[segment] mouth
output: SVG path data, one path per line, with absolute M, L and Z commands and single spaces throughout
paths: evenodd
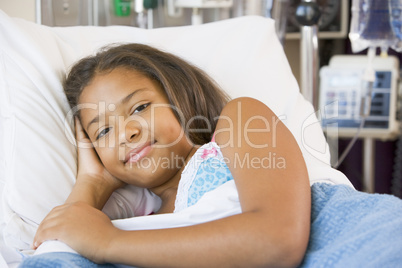
M 148 142 L 144 144 L 137 147 L 133 149 L 128 152 L 125 158 L 124 163 L 125 164 L 135 163 L 139 161 L 143 158 L 151 151 L 152 147 L 152 145 L 156 142 Z

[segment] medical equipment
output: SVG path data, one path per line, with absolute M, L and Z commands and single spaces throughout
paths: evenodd
M 335 123 L 338 137 L 353 137 L 360 125 L 363 117 L 363 113 L 361 104 L 365 96 L 362 90 L 364 83 L 362 79 L 364 74 L 367 63 L 367 56 L 359 55 L 338 55 L 331 58 L 329 65 L 321 68 L 320 73 L 320 92 L 321 122 L 324 129 L 333 128 Z M 371 95 L 371 108 L 362 128 L 359 133 L 358 137 L 373 137 L 383 139 L 394 139 L 398 133 L 398 122 L 396 118 L 399 70 L 399 60 L 395 57 L 382 57 L 376 56 L 373 61 L 373 68 L 375 71 L 375 78 Z M 330 135 L 334 133 L 333 131 L 327 131 Z
M 146 28 L 147 22 L 147 17 L 144 11 L 144 1 L 142 0 L 136 0 L 135 3 L 135 11 L 137 14 L 137 21 L 138 27 L 142 28 Z
M 319 7 L 321 14 L 322 14 L 318 23 L 318 37 L 321 39 L 325 39 L 346 38 L 349 28 L 349 0 L 316 0 L 317 4 Z M 300 26 L 296 18 L 296 11 L 298 7 L 302 0 L 294 0 L 290 2 L 287 17 L 288 22 L 286 26 L 286 39 L 300 39 Z
M 337 153 L 332 152 L 333 160 L 332 165 L 337 168 L 351 149 L 357 138 L 363 138 L 364 151 L 363 156 L 363 186 L 365 191 L 374 193 L 374 158 L 375 154 L 374 139 L 393 140 L 399 135 L 399 123 L 396 117 L 399 73 L 399 60 L 395 57 L 375 57 L 372 61 L 372 68 L 374 72 L 374 78 L 372 82 L 364 79 L 368 63 L 368 57 L 355 55 L 333 56 L 328 66 L 321 67 L 320 76 L 320 106 L 321 121 L 323 128 L 327 135 L 330 143 L 337 149 L 336 138 L 341 137 L 352 138 L 342 155 L 338 158 Z
M 294 1 L 280 0 L 270 0 L 267 5 L 268 13 L 277 21 L 277 34 L 283 45 L 284 42 L 284 33 L 286 28 L 286 39 L 301 38 L 300 47 L 300 86 L 303 96 L 312 103 L 315 108 L 318 109 L 318 84 L 319 68 L 318 37 L 331 38 L 337 38 L 346 36 L 348 10 L 347 9 L 348 4 L 346 0 L 339 1 L 303 0 Z M 319 32 L 319 29 L 323 29 L 323 33 Z M 279 13 L 283 18 L 278 18 Z M 285 17 L 285 23 L 282 21 Z
M 398 51 L 402 51 L 402 37 L 401 33 L 402 17 L 402 0 L 390 0 L 386 1 L 382 0 L 353 0 L 352 7 L 352 15 L 351 28 L 349 36 L 352 44 L 352 48 L 355 53 L 369 47 L 380 47 L 384 53 L 390 47 Z
M 135 0 L 135 7 L 134 9 L 137 14 L 137 23 L 138 27 L 151 29 L 154 27 L 153 24 L 153 11 L 158 5 L 157 0 Z
M 132 1 L 130 0 L 114 0 L 114 7 L 115 15 L 120 17 L 125 16 L 129 16 L 131 12 L 131 5 Z
M 174 17 L 181 16 L 182 12 L 182 8 L 192 8 L 191 25 L 198 25 L 203 23 L 203 14 L 202 10 L 206 8 L 229 8 L 233 6 L 233 0 L 168 0 L 168 9 L 169 15 Z
M 301 36 L 302 36 L 300 49 L 301 57 L 301 92 L 306 99 L 312 103 L 314 108 L 317 108 L 318 102 L 318 71 L 319 67 L 318 46 L 318 27 L 317 25 L 321 15 L 319 8 L 315 0 L 303 0 L 298 6 L 296 10 L 296 18 L 301 27 L 300 26 Z
M 300 63 L 301 61 L 300 88 L 302 93 L 305 98 L 312 103 L 315 109 L 318 109 L 318 89 L 319 63 L 318 47 L 319 25 L 324 28 L 329 26 L 337 18 L 341 18 L 338 13 L 346 8 L 346 2 L 332 1 L 328 2 L 322 1 L 311 0 L 293 1 L 279 0 L 274 2 L 275 6 L 271 3 L 268 8 L 273 7 L 271 13 L 273 18 L 280 23 L 277 24 L 277 34 L 283 44 L 284 42 L 284 32 L 286 27 L 290 24 L 297 27 L 297 35 L 301 38 L 300 47 Z M 289 21 L 285 23 L 282 22 L 283 18 L 279 19 L 277 13 L 286 14 L 285 18 Z M 346 26 L 346 16 L 342 16 L 341 22 Z M 320 16 L 323 11 L 325 16 Z M 287 12 L 283 12 L 283 9 L 287 9 Z M 348 12 L 342 12 L 339 14 L 345 14 Z M 344 25 L 342 29 L 347 29 Z M 335 29 L 340 29 L 340 27 L 335 27 Z M 289 34 L 285 35 L 288 39 Z
M 353 137 L 351 141 L 335 166 L 337 167 L 349 151 L 358 137 L 363 137 L 364 147 L 364 173 L 363 177 L 365 191 L 374 192 L 374 138 L 395 139 L 398 133 L 398 123 L 396 119 L 397 92 L 399 72 L 399 62 L 394 58 L 386 58 L 388 48 L 391 47 L 397 50 L 401 48 L 400 34 L 402 1 L 390 0 L 385 3 L 379 0 L 354 0 L 352 4 L 352 17 L 351 30 L 349 35 L 354 53 L 368 48 L 368 57 L 357 58 L 357 56 L 346 58 L 339 57 L 330 63 L 330 68 L 323 68 L 321 74 L 321 108 L 326 109 L 328 112 L 322 121 L 324 127 L 331 122 L 327 120 L 332 116 L 332 121 L 336 126 L 338 136 Z M 376 47 L 380 47 L 384 58 L 375 58 Z M 327 135 L 331 137 L 331 131 L 327 131 Z M 331 108 L 331 103 L 336 105 Z

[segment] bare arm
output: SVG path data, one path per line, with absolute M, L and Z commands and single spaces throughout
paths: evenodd
M 85 256 L 98 262 L 109 262 L 122 263 L 140 266 L 184 266 L 211 267 L 240 266 L 244 267 L 263 266 L 282 266 L 286 267 L 297 266 L 303 258 L 308 242 L 310 223 L 310 189 L 305 164 L 299 148 L 292 135 L 282 123 L 277 121 L 275 115 L 263 104 L 255 100 L 245 98 L 231 101 L 223 111 L 217 128 L 216 141 L 221 147 L 224 156 L 230 160 L 228 164 L 237 185 L 243 213 L 212 222 L 187 227 L 145 231 L 122 231 L 113 227 L 101 213 L 83 203 L 71 206 L 71 216 L 67 222 L 77 220 L 70 225 L 77 226 L 97 226 L 97 230 L 86 228 L 86 233 L 81 232 L 84 227 L 66 231 L 60 230 L 55 231 L 50 227 L 43 230 L 36 239 L 40 242 L 47 238 L 56 238 L 64 241 Z M 235 164 L 236 156 L 243 160 L 247 154 L 249 159 L 262 159 L 270 153 L 283 158 L 285 162 L 285 168 L 257 168 L 252 166 L 239 168 Z M 252 131 L 244 135 L 243 126 L 248 121 L 248 129 L 268 130 L 265 120 L 258 120 L 259 115 L 271 121 L 274 117 L 275 129 L 270 124 L 270 130 L 263 133 Z M 89 232 L 93 233 L 93 242 L 89 237 Z M 86 235 L 85 239 L 78 239 L 82 235 Z M 93 217 L 87 215 L 90 210 Z M 235 131 L 224 131 L 230 128 Z M 266 143 L 269 147 L 262 147 Z
M 78 119 L 76 117 L 75 122 L 76 135 L 78 151 L 78 161 L 79 169 L 76 182 L 70 194 L 65 203 L 72 203 L 80 201 L 84 202 L 98 209 L 102 209 L 105 204 L 113 192 L 115 190 L 124 185 L 121 181 L 115 178 L 104 168 L 92 146 L 92 143 L 86 135 Z

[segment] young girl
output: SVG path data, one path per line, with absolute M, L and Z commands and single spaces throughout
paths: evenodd
M 269 108 L 259 101 L 249 98 L 241 98 L 229 101 L 227 96 L 200 70 L 175 56 L 141 44 L 128 44 L 110 48 L 78 62 L 72 69 L 65 82 L 65 90 L 71 106 L 77 110 L 76 133 L 78 144 L 79 169 L 76 183 L 65 204 L 52 210 L 39 227 L 34 240 L 34 248 L 39 247 L 45 240 L 61 240 L 83 256 L 97 263 L 119 263 L 136 266 L 230 267 L 279 266 L 290 267 L 297 266 L 302 260 L 308 243 L 310 223 L 310 190 L 307 172 L 301 152 L 293 136 Z M 216 185 L 207 190 L 189 186 L 192 193 L 183 206 L 192 206 L 207 192 L 233 179 L 237 188 L 242 212 L 222 219 L 186 227 L 155 230 L 125 231 L 116 228 L 101 210 L 113 191 L 127 184 L 147 188 L 162 199 L 161 207 L 154 213 L 172 213 L 179 205 L 177 193 L 181 180 L 188 179 L 185 171 L 192 168 L 191 159 L 196 156 L 203 158 L 219 159 L 218 170 L 228 173 L 224 176 L 216 176 L 211 179 Z M 261 160 L 272 154 L 282 158 L 281 167 L 266 167 Z M 26 260 L 25 265 L 29 266 L 34 257 Z M 197 175 L 191 180 L 198 181 Z

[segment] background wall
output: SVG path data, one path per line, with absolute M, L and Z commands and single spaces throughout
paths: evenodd
M 35 22 L 35 0 L 0 0 L 0 9 L 7 13 L 9 16 L 22 18 L 31 21 Z
M 29 21 L 35 22 L 35 0 L 0 0 L 0 9 L 7 13 L 9 15 L 13 17 L 17 17 L 25 19 Z M 286 40 L 284 49 L 287 56 L 293 72 L 298 82 L 300 78 L 300 56 L 299 52 L 300 48 L 300 40 Z
M 22 18 L 30 21 L 35 22 L 36 15 L 35 14 L 35 0 L 0 0 L 0 9 L 6 12 L 10 16 Z M 287 56 L 293 72 L 298 82 L 300 79 L 300 39 L 286 39 L 284 49 Z M 344 53 L 344 39 L 338 39 L 334 40 L 330 40 L 331 46 L 331 54 L 340 54 Z M 182 23 L 182 21 L 176 21 L 172 18 L 167 21 L 165 18 L 164 24 L 171 26 Z M 328 60 L 320 54 L 321 61 L 321 65 L 325 65 Z M 328 40 L 320 43 L 320 51 L 324 50 L 321 48 L 322 44 L 328 43 Z M 184 11 L 190 14 L 184 14 L 187 18 L 191 14 L 186 10 Z M 46 5 L 47 0 L 42 0 L 42 4 Z M 43 14 L 44 20 L 46 20 L 46 14 Z M 121 21 L 123 25 L 126 21 Z M 119 21 L 113 21 L 117 24 Z

